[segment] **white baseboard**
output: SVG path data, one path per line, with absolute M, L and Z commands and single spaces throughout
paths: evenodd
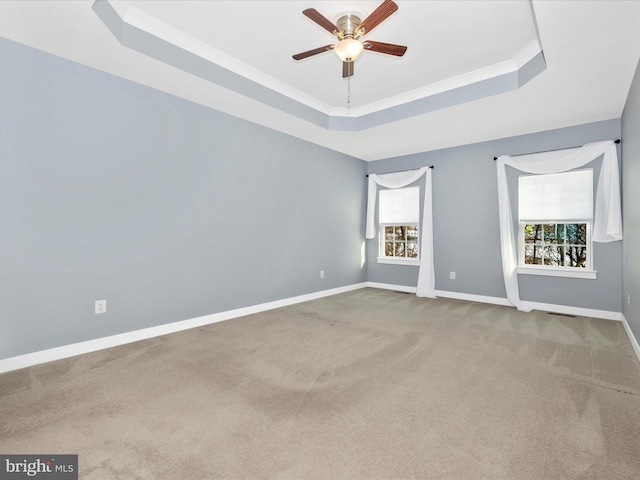
M 398 285 L 382 283 L 374 282 L 366 282 L 365 286 L 368 287 L 389 290 L 406 293 L 416 293 L 417 289 L 416 287 Z
M 355 290 L 366 287 L 377 288 L 415 294 L 416 287 L 370 282 L 364 282 L 343 287 L 336 288 L 232 310 L 167 324 L 68 345 L 8 358 L 0 360 L 0 373 L 6 372 L 66 358 L 185 330 L 244 316 Z M 622 313 L 576 307 L 530 302 L 526 303 L 535 309 L 550 312 L 622 321 L 637 356 L 640 362 L 640 347 Z M 436 290 L 436 296 L 440 297 L 507 306 L 512 306 L 505 298 Z
M 506 299 L 502 298 L 454 292 L 435 290 L 436 297 L 450 298 L 463 300 L 507 306 L 511 306 L 511 303 Z M 417 289 L 416 287 L 398 285 L 374 282 L 366 282 L 367 287 L 384 289 L 407 293 L 416 293 Z
M 504 306 L 512 306 L 510 302 L 505 298 L 486 296 L 480 295 L 446 291 L 436 290 L 436 296 L 439 297 L 450 298 L 462 300 L 471 301 L 482 303 L 494 304 Z
M 617 312 L 609 311 L 586 308 L 542 303 L 537 302 L 523 301 L 523 304 L 530 306 L 535 310 L 547 311 L 547 312 L 563 314 L 596 318 L 618 321 L 622 321 L 622 312 Z
M 365 287 L 366 283 L 351 285 L 256 305 L 208 315 L 167 324 L 77 343 L 22 355 L 4 359 L 0 359 L 0 373 L 6 372 L 66 358 L 155 337 L 202 326 L 265 311 L 359 289 Z
M 622 314 L 618 312 L 600 310 L 585 308 L 525 301 L 524 303 L 536 310 L 572 315 L 620 321 L 622 320 Z M 469 301 L 507 306 L 513 305 L 505 298 L 446 291 L 436 290 L 436 297 L 450 298 Z M 367 282 L 365 286 L 376 288 L 412 293 L 416 293 L 416 287 L 401 286 L 397 285 L 372 282 Z
M 623 314 L 621 316 L 621 320 L 623 324 L 628 337 L 633 348 L 635 352 L 639 362 L 640 362 L 640 346 L 627 321 Z

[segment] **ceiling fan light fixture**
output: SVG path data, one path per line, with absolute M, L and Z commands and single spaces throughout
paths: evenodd
M 364 48 L 363 44 L 359 41 L 352 38 L 345 38 L 334 45 L 334 50 L 337 56 L 344 62 L 353 62 L 359 57 L 362 52 Z

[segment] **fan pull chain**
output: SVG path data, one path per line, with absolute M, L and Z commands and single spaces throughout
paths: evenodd
M 347 79 L 348 84 L 347 99 L 347 114 L 350 114 L 351 94 L 350 85 L 350 80 L 351 76 L 348 76 Z

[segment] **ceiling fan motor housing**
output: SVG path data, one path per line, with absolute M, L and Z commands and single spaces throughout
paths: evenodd
M 340 38 L 352 38 L 357 39 L 360 35 L 357 31 L 358 26 L 361 24 L 361 20 L 358 16 L 351 14 L 346 14 L 339 18 L 336 25 L 340 30 L 339 34 Z

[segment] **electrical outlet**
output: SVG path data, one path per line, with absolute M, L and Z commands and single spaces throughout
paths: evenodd
M 450 278 L 451 280 L 455 280 L 456 278 L 456 272 L 450 272 Z
M 324 270 L 321 270 L 320 273 L 320 278 L 323 279 L 324 279 L 324 274 L 325 274 Z
M 95 301 L 95 314 L 99 314 L 106 313 L 107 309 L 107 301 L 105 300 L 99 300 Z

